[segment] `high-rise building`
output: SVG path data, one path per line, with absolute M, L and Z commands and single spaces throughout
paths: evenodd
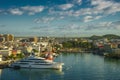
M 4 37 L 0 37 L 0 43 L 3 42 L 5 42 L 5 38 Z
M 14 36 L 11 34 L 4 34 L 3 36 L 5 39 L 5 41 L 13 41 L 14 40 Z
M 8 36 L 9 41 L 13 41 L 14 39 L 14 35 L 10 34 Z
M 8 34 L 4 34 L 3 36 L 5 39 L 5 41 L 8 41 Z
M 38 37 L 34 37 L 34 42 L 37 43 L 38 41 Z

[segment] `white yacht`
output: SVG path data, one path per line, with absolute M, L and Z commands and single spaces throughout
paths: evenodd
M 65 63 L 56 62 L 50 61 L 52 60 L 47 60 L 44 58 L 32 56 L 29 56 L 29 57 L 22 59 L 11 64 L 10 67 L 15 68 L 37 68 L 50 69 L 62 69 L 62 67 L 64 64 Z

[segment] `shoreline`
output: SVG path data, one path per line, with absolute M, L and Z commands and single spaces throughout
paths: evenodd
M 63 49 L 59 50 L 59 52 L 66 53 L 92 53 L 94 51 L 82 50 L 78 48 L 69 48 L 71 49 L 65 48 L 67 49 Z

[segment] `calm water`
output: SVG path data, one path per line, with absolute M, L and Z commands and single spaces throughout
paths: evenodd
M 71 54 L 62 54 L 61 58 L 60 56 L 55 59 L 55 61 L 61 61 L 65 63 L 65 64 L 62 71 L 55 70 L 43 69 L 19 69 L 21 70 L 6 69 L 0 70 L 0 80 L 120 80 L 120 60 L 108 59 L 104 59 L 104 57 L 96 55 L 88 54 L 78 54 L 75 53 Z

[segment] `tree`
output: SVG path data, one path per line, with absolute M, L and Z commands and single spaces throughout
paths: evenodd
M 62 45 L 63 43 L 63 47 L 67 48 L 71 48 L 73 46 L 71 42 L 63 42 Z

